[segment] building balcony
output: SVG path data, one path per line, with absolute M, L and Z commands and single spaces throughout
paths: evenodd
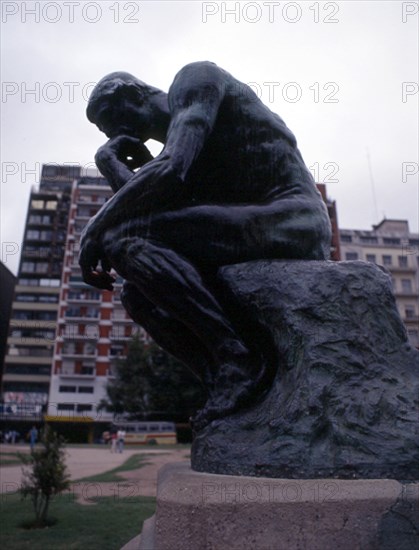
M 91 373 L 87 373 L 67 372 L 63 372 L 59 371 L 58 374 L 61 379 L 77 379 L 88 380 L 92 380 L 96 378 L 96 376 L 95 372 Z
M 418 293 L 412 290 L 410 291 L 395 290 L 394 293 L 397 299 L 398 298 L 417 299 L 418 297 Z
M 126 356 L 125 352 L 114 352 L 110 351 L 108 354 L 108 356 L 111 361 L 118 360 L 125 360 L 127 356 Z
M 16 355 L 10 354 L 5 356 L 5 364 L 10 364 L 10 365 L 14 364 L 18 365 L 22 364 L 25 365 L 29 363 L 32 365 L 51 365 L 52 355 L 52 349 L 48 355 L 43 356 L 29 355 Z
M 99 208 L 105 203 L 107 199 L 104 197 L 97 197 L 96 199 L 92 199 L 91 197 L 80 195 L 77 199 L 76 203 L 79 205 L 96 206 Z
M 415 315 L 409 316 L 404 315 L 403 318 L 403 322 L 407 324 L 410 323 L 418 323 L 419 321 L 419 315 Z
M 409 266 L 401 266 L 385 265 L 384 267 L 390 271 L 390 272 L 399 273 L 406 273 L 415 274 L 417 270 L 417 268 Z
M 67 296 L 67 303 L 84 304 L 100 304 L 101 302 L 101 296 L 99 295 L 96 297 L 86 295 L 83 293 L 81 293 L 75 296 Z
M 100 317 L 100 315 L 99 314 L 95 315 L 90 314 L 72 313 L 71 313 L 67 311 L 64 315 L 64 318 L 73 321 L 84 322 L 94 322 L 99 321 Z
M 86 284 L 83 279 L 81 275 L 71 275 L 69 279 L 69 286 L 72 287 L 91 289 L 91 286 Z
M 50 375 L 40 374 L 27 374 L 9 373 L 5 372 L 3 376 L 3 382 L 26 382 L 31 383 L 29 382 L 42 383 L 49 384 L 50 380 Z
M 131 340 L 132 338 L 133 337 L 129 336 L 114 334 L 111 333 L 109 336 L 111 342 L 127 342 Z
M 97 351 L 93 352 L 83 351 L 61 351 L 61 357 L 67 359 L 78 359 L 76 360 L 85 359 L 96 359 L 97 357 Z
M 112 323 L 121 323 L 126 324 L 133 323 L 133 322 L 130 318 L 124 317 L 119 316 L 111 315 L 111 319 Z
M 99 334 L 98 330 L 80 333 L 76 325 L 74 329 L 70 330 L 67 329 L 60 334 L 59 333 L 59 338 L 61 338 L 61 341 L 87 341 L 85 340 L 92 341 L 97 341 L 99 338 Z

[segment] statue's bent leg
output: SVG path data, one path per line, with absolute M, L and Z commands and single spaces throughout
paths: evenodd
M 214 370 L 212 358 L 204 346 L 200 343 L 195 335 L 182 323 L 173 318 L 165 311 L 158 307 L 147 299 L 133 283 L 125 282 L 121 294 L 121 301 L 131 318 L 139 325 L 143 327 L 156 343 L 189 367 L 207 386 L 211 386 L 213 382 L 211 377 Z
M 304 197 L 290 197 L 259 205 L 208 205 L 188 206 L 183 209 L 129 218 L 126 223 L 108 231 L 103 241 L 107 257 L 118 273 L 133 284 L 144 297 L 160 311 L 184 327 L 183 332 L 194 336 L 188 340 L 196 342 L 196 349 L 204 348 L 204 355 L 211 357 L 214 370 L 209 378 L 213 381 L 209 389 L 210 397 L 203 411 L 198 414 L 196 425 L 201 427 L 210 420 L 233 412 L 237 407 L 254 402 L 263 376 L 264 365 L 252 360 L 248 349 L 236 332 L 213 291 L 200 274 L 207 270 L 214 272 L 222 265 L 262 259 L 288 258 L 321 260 L 327 258 L 330 244 L 330 223 L 323 205 L 313 206 L 311 200 Z
M 254 365 L 248 350 L 225 315 L 221 306 L 206 286 L 197 270 L 188 260 L 174 251 L 159 244 L 149 242 L 139 237 L 133 237 L 125 241 L 122 254 L 119 247 L 118 265 L 113 264 L 119 273 L 132 284 L 129 287 L 131 293 L 139 300 L 138 307 L 148 305 L 148 311 L 138 315 L 134 313 L 135 305 L 129 304 L 128 296 L 124 297 L 129 313 L 153 335 L 154 327 L 165 317 L 166 329 L 171 323 L 171 329 L 164 334 L 157 328 L 157 333 L 160 337 L 160 343 L 170 351 L 167 344 L 177 346 L 173 330 L 176 324 L 184 326 L 181 334 L 188 334 L 188 341 L 193 343 L 193 348 L 200 357 L 199 347 L 204 347 L 204 355 L 212 358 L 213 371 L 206 379 L 212 379 L 209 389 L 209 401 L 199 416 L 199 425 L 203 425 L 214 418 L 230 413 L 247 400 L 254 389 L 255 374 L 252 370 Z M 188 351 L 186 341 L 179 353 L 173 353 L 179 357 Z M 154 320 L 145 320 L 150 311 L 154 316 Z

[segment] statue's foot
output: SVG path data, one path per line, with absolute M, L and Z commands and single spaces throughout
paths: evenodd
M 191 424 L 194 432 L 199 432 L 214 420 L 222 418 L 241 410 L 247 408 L 255 402 L 257 398 L 257 385 L 252 379 L 245 379 L 224 385 L 217 385 L 213 391 L 205 405 L 191 420 Z

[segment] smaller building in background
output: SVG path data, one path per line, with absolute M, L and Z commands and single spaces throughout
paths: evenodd
M 408 221 L 402 220 L 385 219 L 378 224 L 373 226 L 372 230 L 362 230 L 340 229 L 340 240 L 342 260 L 362 260 L 383 266 L 390 272 L 393 282 L 393 288 L 399 312 L 405 324 L 411 345 L 419 348 L 419 234 L 410 232 Z
M 316 186 L 320 192 L 324 202 L 326 205 L 331 223 L 332 229 L 331 249 L 330 254 L 330 259 L 334 261 L 338 261 L 341 259 L 340 250 L 340 243 L 338 222 L 337 213 L 336 202 L 327 197 L 326 184 L 317 183 Z
M 4 364 L 4 359 L 6 348 L 12 304 L 14 294 L 14 290 L 17 279 L 0 260 L 0 289 L 1 293 L 0 308 L 0 384 L 1 386 Z

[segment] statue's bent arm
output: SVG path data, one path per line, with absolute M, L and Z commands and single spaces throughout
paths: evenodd
M 182 193 L 182 184 L 190 168 L 204 146 L 207 137 L 213 128 L 226 88 L 222 71 L 211 63 L 204 63 L 188 65 L 178 74 L 169 92 L 169 104 L 171 115 L 171 121 L 163 150 L 157 157 L 149 162 L 130 179 L 102 208 L 94 218 L 94 226 L 97 233 L 108 227 L 126 219 L 127 212 L 152 212 L 154 207 L 166 207 Z M 196 65 L 202 65 L 197 72 Z

